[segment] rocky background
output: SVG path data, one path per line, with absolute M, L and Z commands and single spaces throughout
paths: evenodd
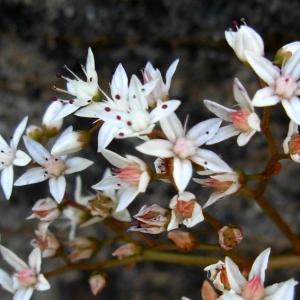
M 172 82 L 171 98 L 183 100 L 179 111 L 182 122 L 189 113 L 189 127 L 213 115 L 203 106 L 203 99 L 210 99 L 230 107 L 235 104 L 232 94 L 233 77 L 238 77 L 252 96 L 259 85 L 258 80 L 236 57 L 224 39 L 224 31 L 232 26 L 231 20 L 244 17 L 247 23 L 261 34 L 265 42 L 266 55 L 270 60 L 282 45 L 299 39 L 300 17 L 300 5 L 298 1 L 260 0 L 253 1 L 191 0 L 129 0 L 125 1 L 59 0 L 0 0 L 0 132 L 7 140 L 23 116 L 29 115 L 29 124 L 41 125 L 42 114 L 55 94 L 51 87 L 55 85 L 64 89 L 64 82 L 54 77 L 57 72 L 70 76 L 62 66 L 66 64 L 79 76 L 83 75 L 79 65 L 86 62 L 87 49 L 90 45 L 94 53 L 100 86 L 108 93 L 110 78 L 118 63 L 122 63 L 129 76 L 134 73 L 140 76 L 140 71 L 149 60 L 164 73 L 174 60 L 179 58 L 180 62 Z M 143 262 L 126 271 L 120 268 L 108 270 L 109 286 L 97 297 L 92 296 L 87 282 L 88 272 L 72 272 L 50 279 L 51 291 L 35 293 L 32 299 L 59 300 L 118 299 L 179 299 L 184 295 L 193 299 L 201 299 L 200 288 L 206 275 L 201 268 L 176 266 L 161 263 Z M 288 253 L 292 250 L 289 243 L 253 201 L 239 197 L 231 197 L 210 207 L 208 211 L 225 223 L 230 222 L 243 227 L 245 238 L 237 251 L 254 257 L 267 247 L 272 247 L 272 254 Z M 47 183 L 15 188 L 10 201 L 6 201 L 0 192 L 0 221 L 1 243 L 12 250 L 26 261 L 31 248 L 29 242 L 33 237 L 37 221 L 24 221 L 30 214 L 30 208 L 38 199 L 49 196 Z M 299 217 L 300 205 L 299 165 L 286 161 L 280 174 L 273 178 L 267 191 L 267 196 L 296 233 L 300 235 Z M 247 147 L 239 148 L 234 138 L 210 148 L 220 154 L 233 167 L 243 168 L 247 172 L 259 172 L 268 158 L 265 139 L 257 133 Z M 92 157 L 96 164 L 82 173 L 85 194 L 92 190 L 90 186 L 100 181 L 105 164 L 101 155 L 96 153 L 96 138 L 90 149 L 82 150 L 82 155 Z M 153 183 L 145 195 L 141 195 L 129 208 L 133 213 L 144 204 L 157 203 L 165 207 L 175 190 L 162 188 L 162 183 Z M 288 127 L 288 120 L 280 104 L 272 110 L 271 124 L 280 148 Z M 293 277 L 300 280 L 300 268 L 287 269 L 267 272 L 266 284 L 283 281 Z M 208 224 L 202 223 L 192 230 L 198 230 L 200 242 L 217 243 L 217 238 Z M 139 141 L 127 140 L 114 142 L 109 149 L 122 149 L 121 154 L 134 154 L 133 147 Z M 65 126 L 73 123 L 75 129 L 90 128 L 92 121 L 71 116 L 65 119 Z M 191 183 L 190 191 L 195 191 L 201 204 L 205 203 L 210 191 Z M 48 271 L 60 263 L 44 260 L 43 270 Z M 68 176 L 68 190 L 71 194 L 75 176 Z M 1 300 L 11 299 L 11 295 L 0 289 Z M 100 226 L 92 231 L 100 237 L 106 235 Z M 101 253 L 98 259 L 110 257 L 110 253 Z M 153 238 L 166 240 L 166 234 Z M 8 266 L 1 261 L 0 266 L 8 270 Z M 16 178 L 22 173 L 23 169 L 17 171 Z

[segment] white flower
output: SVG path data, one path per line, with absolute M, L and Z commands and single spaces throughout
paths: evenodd
M 238 146 L 244 146 L 256 132 L 261 130 L 260 125 L 260 121 L 258 115 L 254 112 L 254 108 L 248 95 L 242 84 L 241 84 L 237 78 L 235 78 L 233 87 L 234 97 L 238 103 L 241 109 L 239 110 L 230 109 L 209 100 L 204 100 L 204 103 L 207 108 L 217 116 L 221 118 L 226 121 L 233 123 L 234 124 L 223 127 L 219 128 L 219 129 L 215 136 L 206 143 L 207 145 L 214 144 L 229 138 L 236 135 L 239 135 L 237 140 Z
M 211 151 L 199 148 L 198 147 L 202 145 L 214 136 L 223 120 L 216 118 L 199 123 L 193 127 L 186 133 L 175 113 L 161 120 L 160 123 L 163 131 L 169 140 L 155 139 L 146 142 L 136 148 L 138 150 L 143 153 L 154 156 L 163 158 L 174 157 L 173 164 L 173 175 L 175 183 L 179 191 L 180 192 L 184 191 L 191 178 L 193 170 L 192 163 L 193 162 L 210 170 L 218 172 L 227 172 L 231 171 L 230 167 L 217 155 Z
M 300 95 L 299 81 L 300 73 L 300 48 L 288 60 L 283 62 L 281 70 L 271 62 L 265 58 L 246 51 L 246 56 L 250 65 L 256 73 L 268 86 L 257 91 L 253 98 L 252 103 L 254 106 L 263 107 L 274 105 L 281 101 L 282 104 L 287 114 L 295 123 L 300 124 L 300 99 L 296 96 Z
M 263 285 L 265 278 L 265 271 L 267 267 L 270 252 L 270 248 L 268 248 L 259 255 L 254 262 L 248 277 L 248 281 L 244 278 L 239 270 L 237 265 L 228 257 L 226 257 L 225 262 L 226 271 L 230 287 L 232 291 L 241 296 L 240 298 L 237 297 L 233 298 L 219 298 L 221 299 L 247 299 L 270 300 L 293 300 L 294 292 L 294 287 L 297 283 L 295 280 L 291 279 L 288 281 L 281 283 L 272 285 L 266 288 L 265 289 Z M 224 294 L 228 297 L 228 295 Z
M 57 115 L 63 107 L 63 103 L 60 101 L 55 101 L 50 104 L 45 113 L 43 119 L 42 124 L 43 122 L 43 131 L 47 138 L 55 137 L 60 130 L 63 124 L 63 119 L 60 119 L 56 121 L 52 121 Z
M 42 167 L 38 167 L 30 169 L 17 180 L 14 185 L 19 186 L 41 182 L 49 179 L 50 191 L 56 201 L 59 203 L 62 201 L 64 195 L 66 184 L 65 175 L 81 171 L 93 164 L 93 162 L 89 160 L 82 158 L 77 157 L 68 159 L 66 156 L 54 156 L 49 153 L 42 145 L 24 136 L 23 139 L 26 147 L 28 151 L 36 163 Z
M 115 175 L 112 177 L 108 177 L 103 179 L 97 184 L 91 187 L 98 190 L 110 190 L 125 189 L 119 200 L 119 203 L 116 209 L 116 212 L 119 212 L 126 208 L 134 199 L 139 193 L 145 192 L 151 178 L 148 172 L 148 165 L 138 158 L 134 156 L 128 155 L 125 158 L 111 151 L 104 149 L 102 152 L 103 156 L 113 165 L 117 167 L 114 171 Z
M 225 265 L 226 264 L 221 261 L 218 261 L 218 263 L 210 265 L 204 268 L 204 271 L 208 272 L 207 277 L 212 281 L 215 288 L 221 291 L 225 290 L 224 289 L 224 285 L 226 285 L 226 282 L 222 282 L 226 276 L 226 272 Z
M 185 191 L 174 196 L 171 200 L 169 206 L 172 210 L 172 214 L 170 222 L 167 229 L 168 231 L 174 229 L 178 228 L 182 224 L 188 227 L 193 227 L 198 223 L 203 221 L 204 219 L 201 206 L 197 203 L 195 195 L 189 192 Z
M 240 174 L 233 171 L 230 172 L 212 175 L 210 178 L 203 179 L 193 178 L 194 181 L 206 187 L 213 187 L 217 189 L 217 191 L 212 194 L 211 195 L 206 203 L 203 207 L 204 208 L 205 208 L 211 205 L 215 202 L 219 200 L 227 197 L 232 194 L 236 193 L 242 186 L 243 185 L 239 182 Z M 197 173 L 201 175 L 201 172 Z
M 264 56 L 264 46 L 263 41 L 259 34 L 251 28 L 245 25 L 241 25 L 239 29 L 237 26 L 237 32 L 229 31 L 225 31 L 225 37 L 228 43 L 233 49 L 239 59 L 243 62 L 247 62 L 247 56 L 245 55 L 245 51 L 248 51 L 260 56 Z
M 41 252 L 39 248 L 34 249 L 29 256 L 29 263 L 28 265 L 8 249 L 0 245 L 1 253 L 5 261 L 9 263 L 17 272 L 13 276 L 13 285 L 11 285 L 11 282 L 7 281 L 8 285 L 6 287 L 3 283 L 3 279 L 8 279 L 6 275 L 1 272 L 0 275 L 0 283 L 8 290 L 14 293 L 14 300 L 27 300 L 31 298 L 34 289 L 41 291 L 47 290 L 50 288 L 50 284 L 46 279 L 43 274 L 40 274 L 41 262 Z
M 300 163 L 300 134 L 299 136 L 298 126 L 295 122 L 291 121 L 290 120 L 289 127 L 289 128 L 287 136 L 283 143 L 283 147 L 285 154 L 291 153 L 290 154 L 290 156 L 292 160 L 298 163 Z
M 129 89 L 129 97 L 128 99 L 129 107 L 127 112 L 112 108 L 108 106 L 102 111 L 98 113 L 98 117 L 116 127 L 119 128 L 114 134 L 115 138 L 126 138 L 136 136 L 145 139 L 145 135 L 151 133 L 154 128 L 156 123 L 163 118 L 169 115 L 177 109 L 181 102 L 178 100 L 172 100 L 164 102 L 158 99 L 157 105 L 150 113 L 147 100 L 147 96 L 152 91 L 157 83 L 157 80 L 148 82 L 146 85 L 142 85 L 138 78 L 134 75 L 133 75 L 130 82 Z
M 97 74 L 95 70 L 95 66 L 94 57 L 91 48 L 89 48 L 87 57 L 86 68 L 82 67 L 83 70 L 87 78 L 86 82 L 82 80 L 77 76 L 70 70 L 65 66 L 65 67 L 76 79 L 71 79 L 67 77 L 61 76 L 59 73 L 58 78 L 64 78 L 67 82 L 67 91 L 54 87 L 52 88 L 57 91 L 67 93 L 75 97 L 71 100 L 63 100 L 53 97 L 57 100 L 63 101 L 65 104 L 64 106 L 52 121 L 56 121 L 67 116 L 71 114 L 81 107 L 91 104 L 95 101 L 95 102 L 99 101 L 100 96 L 100 92 L 98 86 L 98 78 Z
M 26 153 L 22 151 L 17 149 L 20 139 L 26 127 L 28 117 L 25 117 L 18 126 L 15 131 L 12 137 L 9 146 L 0 134 L 0 172 L 2 169 L 1 178 L 1 183 L 6 199 L 10 198 L 12 191 L 13 182 L 14 174 L 13 169 L 13 165 L 20 166 L 24 166 L 28 164 L 31 160 L 31 159 Z
M 165 101 L 169 100 L 169 91 L 171 83 L 172 77 L 174 74 L 178 64 L 179 60 L 180 59 L 176 59 L 171 65 L 167 71 L 166 76 L 166 83 L 163 81 L 161 73 L 158 69 L 154 69 L 154 68 L 150 62 L 147 63 L 145 69 L 142 71 L 143 73 L 144 84 L 154 80 L 158 80 L 158 81 L 153 90 L 147 97 L 149 107 L 155 107 L 158 99 Z

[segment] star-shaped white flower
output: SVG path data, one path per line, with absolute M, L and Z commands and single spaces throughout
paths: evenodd
M 192 163 L 193 162 L 207 169 L 217 172 L 227 172 L 231 171 L 230 167 L 217 155 L 213 152 L 209 150 L 198 148 L 214 136 L 223 120 L 216 118 L 199 123 L 193 127 L 186 133 L 186 129 L 182 127 L 181 123 L 176 115 L 174 113 L 168 117 L 161 120 L 160 124 L 165 135 L 167 136 L 168 140 L 158 139 L 150 140 L 139 146 L 136 149 L 143 153 L 154 156 L 164 158 L 174 157 L 173 164 L 173 174 L 174 180 L 179 192 L 183 192 L 190 180 L 191 179 L 193 170 Z
M 100 190 L 110 190 L 125 189 L 123 193 L 119 199 L 119 203 L 116 209 L 116 212 L 119 212 L 125 209 L 134 199 L 139 193 L 145 192 L 151 178 L 150 177 L 148 168 L 147 164 L 138 158 L 127 154 L 125 158 L 111 151 L 104 149 L 102 152 L 103 156 L 113 165 L 117 167 L 114 171 L 114 176 L 105 178 L 101 180 L 98 184 L 91 186 L 95 189 Z
M 153 90 L 147 97 L 149 107 L 155 107 L 158 99 L 165 101 L 169 100 L 169 91 L 171 83 L 172 78 L 176 70 L 179 60 L 180 59 L 176 59 L 171 65 L 167 71 L 166 74 L 166 83 L 163 81 L 161 73 L 159 69 L 154 69 L 154 68 L 150 62 L 147 63 L 145 68 L 143 71 L 143 75 L 144 83 L 147 83 L 154 80 L 158 80 L 158 81 Z
M 0 134 L 0 172 L 2 169 L 1 176 L 1 183 L 6 199 L 10 198 L 12 192 L 13 180 L 14 178 L 13 165 L 20 166 L 24 166 L 28 164 L 31 160 L 31 159 L 26 153 L 22 151 L 17 149 L 20 139 L 26 127 L 28 117 L 25 117 L 18 126 L 15 131 L 12 137 L 9 146 Z
M 248 95 L 248 94 L 243 86 L 236 77 L 233 86 L 234 98 L 238 103 L 241 109 L 240 110 L 236 110 L 225 107 L 209 100 L 204 100 L 204 103 L 207 108 L 217 116 L 228 122 L 234 123 L 220 128 L 219 129 L 215 136 L 206 143 L 208 145 L 217 143 L 236 135 L 239 135 L 237 140 L 238 146 L 244 146 L 256 132 L 261 130 L 260 127 L 260 121 L 258 115 L 254 112 L 254 108 Z
M 87 159 L 78 157 L 67 159 L 67 156 L 54 156 L 49 153 L 40 143 L 36 142 L 25 136 L 23 138 L 26 147 L 35 162 L 41 166 L 27 170 L 27 172 L 20 177 L 13 185 L 19 186 L 41 182 L 49 179 L 50 191 L 56 201 L 59 203 L 62 201 L 65 191 L 66 183 L 65 175 L 81 171 L 93 164 L 93 162 Z
M 257 91 L 253 98 L 252 103 L 254 106 L 263 107 L 274 105 L 281 102 L 287 114 L 295 123 L 300 124 L 300 99 L 296 96 L 300 95 L 300 84 L 299 80 L 300 74 L 300 49 L 298 49 L 288 60 L 283 62 L 281 70 L 265 58 L 246 51 L 246 55 L 248 62 L 256 73 L 268 86 Z
M 157 83 L 157 80 L 150 81 L 148 84 L 142 85 L 138 78 L 134 74 L 131 79 L 128 92 L 129 94 L 128 99 L 129 107 L 127 112 L 112 108 L 108 105 L 103 111 L 99 112 L 98 117 L 116 127 L 120 129 L 115 132 L 115 138 L 125 138 L 137 136 L 141 138 L 146 139 L 145 135 L 151 133 L 154 128 L 156 123 L 163 118 L 169 115 L 177 109 L 181 102 L 178 100 L 171 100 L 164 102 L 160 100 L 157 101 L 157 105 L 153 110 L 149 111 L 147 96 L 154 88 Z
M 41 252 L 39 248 L 35 248 L 29 256 L 29 263 L 28 265 L 17 256 L 13 252 L 1 245 L 0 246 L 0 250 L 3 257 L 5 261 L 9 263 L 16 271 L 11 280 L 9 276 L 5 271 L 0 269 L 0 284 L 7 290 L 15 294 L 13 300 L 26 300 L 30 299 L 33 293 L 34 289 L 41 291 L 50 289 L 50 284 L 46 279 L 43 274 L 40 274 L 41 264 Z
M 77 110 L 81 107 L 91 104 L 95 101 L 95 102 L 99 101 L 100 93 L 98 86 L 98 78 L 97 74 L 95 70 L 95 65 L 94 56 L 90 47 L 88 51 L 86 66 L 85 69 L 82 65 L 82 68 L 87 78 L 86 82 L 81 79 L 65 66 L 65 67 L 76 79 L 71 79 L 67 77 L 61 76 L 59 73 L 58 78 L 64 78 L 67 82 L 67 90 L 63 90 L 56 87 L 52 87 L 55 91 L 63 92 L 75 97 L 70 100 L 59 100 L 64 102 L 66 104 L 64 106 L 57 115 L 52 121 L 56 121 L 65 117 L 71 114 Z

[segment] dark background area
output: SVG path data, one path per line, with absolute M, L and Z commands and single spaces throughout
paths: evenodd
M 0 3 L 0 132 L 7 140 L 23 116 L 29 115 L 29 124 L 40 125 L 43 113 L 55 94 L 51 87 L 55 85 L 65 89 L 65 83 L 54 76 L 58 72 L 71 77 L 63 67 L 65 64 L 83 79 L 80 63 L 85 65 L 88 46 L 92 47 L 101 88 L 108 92 L 111 76 L 118 64 L 122 63 L 128 75 L 135 74 L 141 77 L 141 70 L 148 61 L 161 70 L 163 76 L 171 63 L 179 57 L 180 61 L 173 79 L 170 92 L 171 98 L 183 101 L 177 113 L 183 121 L 189 113 L 188 127 L 213 116 L 203 105 L 203 99 L 209 99 L 229 107 L 236 105 L 232 93 L 233 77 L 238 77 L 252 97 L 260 83 L 252 72 L 238 60 L 224 38 L 224 31 L 232 26 L 232 19 L 245 18 L 248 25 L 254 28 L 264 38 L 266 57 L 271 59 L 281 46 L 299 39 L 300 21 L 300 3 L 296 1 L 259 0 L 252 1 L 140 0 L 125 1 L 17 0 L 8 0 Z M 201 299 L 200 288 L 206 275 L 201 267 L 179 266 L 160 263 L 143 262 L 126 271 L 119 268 L 108 270 L 109 284 L 97 297 L 92 296 L 87 283 L 88 272 L 72 272 L 50 279 L 51 291 L 35 293 L 32 299 L 62 299 L 66 300 L 89 299 L 179 299 L 184 295 L 193 299 Z M 292 251 L 289 243 L 253 201 L 239 197 L 231 197 L 220 201 L 207 210 L 223 223 L 233 223 L 242 227 L 244 231 L 244 240 L 238 248 L 238 252 L 254 257 L 267 247 L 272 247 L 272 254 L 284 254 Z M 31 249 L 29 242 L 33 237 L 37 222 L 24 220 L 30 215 L 30 208 L 38 199 L 50 196 L 47 183 L 15 188 L 9 202 L 0 192 L 0 224 L 1 242 L 26 261 Z M 296 233 L 300 235 L 299 216 L 300 204 L 299 165 L 284 160 L 281 173 L 272 178 L 266 195 Z M 238 148 L 235 137 L 212 147 L 206 147 L 217 152 L 233 167 L 239 167 L 250 173 L 261 171 L 269 155 L 263 135 L 257 133 L 246 147 Z M 138 197 L 130 207 L 130 212 L 135 213 L 142 205 L 154 203 L 166 206 L 175 192 L 172 188 L 160 182 L 155 182 L 149 186 L 147 193 Z M 82 173 L 85 195 L 91 190 L 90 186 L 100 181 L 103 170 L 107 165 L 101 155 L 97 153 L 96 137 L 91 146 L 78 154 L 94 160 L 96 164 Z M 282 107 L 278 105 L 272 109 L 271 124 L 279 148 L 286 135 L 288 127 L 288 120 Z M 267 271 L 266 285 L 292 278 L 300 279 L 299 267 L 281 270 Z M 203 221 L 190 231 L 197 232 L 199 243 L 217 243 L 217 237 L 210 226 Z M 118 150 L 120 154 L 137 154 L 132 148 L 141 142 L 132 139 L 124 141 L 114 141 L 108 148 Z M 90 128 L 92 120 L 69 116 L 64 120 L 64 126 L 73 124 L 75 129 Z M 194 192 L 203 206 L 211 192 L 191 182 L 189 190 Z M 42 271 L 51 270 L 59 261 L 43 260 Z M 89 230 L 100 238 L 106 234 L 100 226 Z M 68 190 L 72 195 L 75 176 L 67 176 Z M 0 289 L 1 300 L 11 299 L 11 295 Z M 99 254 L 98 259 L 107 259 L 115 248 L 108 252 Z M 167 240 L 166 233 L 152 238 L 159 240 Z M 20 168 L 15 173 L 16 178 L 25 170 Z M 9 271 L 7 265 L 1 262 L 1 267 Z M 66 99 L 69 95 L 58 95 Z M 260 116 L 263 111 L 256 109 Z

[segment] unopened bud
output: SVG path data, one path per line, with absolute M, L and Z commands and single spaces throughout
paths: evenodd
M 58 208 L 58 205 L 56 201 L 49 197 L 47 198 L 38 200 L 32 208 L 32 213 L 27 219 L 37 218 L 43 221 L 52 221 L 60 216 L 61 212 Z
M 141 253 L 141 247 L 136 244 L 130 243 L 128 243 L 120 247 L 112 253 L 112 256 L 117 256 L 119 260 L 120 260 L 126 257 L 139 254 Z
M 190 233 L 177 230 L 175 230 L 168 233 L 168 238 L 172 239 L 172 240 L 178 247 L 182 252 L 188 252 L 192 251 L 196 248 L 197 244 L 196 238 Z
M 72 262 L 74 262 L 80 260 L 89 258 L 93 255 L 98 252 L 101 246 L 101 245 L 98 240 L 97 240 L 93 238 L 82 238 L 78 237 L 68 242 L 68 246 L 72 251 L 69 257 Z
M 91 134 L 87 131 L 81 130 L 77 130 L 79 131 L 71 131 L 65 134 L 56 142 L 51 151 L 51 155 L 59 156 L 71 154 L 79 151 L 86 147 L 90 142 L 91 140 Z
M 26 131 L 26 135 L 31 139 L 35 141 L 40 142 L 42 139 L 44 135 L 43 131 L 40 127 L 33 125 L 29 125 Z
M 226 250 L 230 250 L 235 248 L 242 240 L 243 239 L 242 230 L 238 227 L 231 225 L 227 226 L 225 226 L 221 229 L 218 231 L 219 237 L 219 243 L 222 249 Z
M 274 59 L 274 63 L 278 66 L 281 67 L 283 63 L 285 63 L 291 58 L 294 53 L 300 49 L 300 43 L 299 41 L 295 41 L 297 42 L 290 43 L 284 46 L 278 50 L 276 54 Z
M 113 213 L 115 206 L 115 204 L 112 199 L 108 197 L 103 194 L 99 193 L 98 192 L 96 198 L 93 199 L 88 201 L 87 207 L 91 210 L 91 214 L 95 216 L 97 215 L 101 217 L 101 218 L 105 218 L 109 216 L 109 215 Z
M 61 128 L 63 123 L 63 119 L 61 119 L 57 121 L 52 122 L 52 121 L 63 107 L 63 103 L 60 101 L 55 101 L 51 103 L 51 104 L 47 109 L 44 115 L 43 120 L 43 127 L 44 133 L 47 138 L 51 138 L 57 135 Z
M 101 274 L 97 273 L 95 274 L 93 274 L 89 279 L 89 281 L 90 287 L 94 296 L 101 292 L 106 285 L 107 287 L 108 281 L 107 277 L 105 274 Z

